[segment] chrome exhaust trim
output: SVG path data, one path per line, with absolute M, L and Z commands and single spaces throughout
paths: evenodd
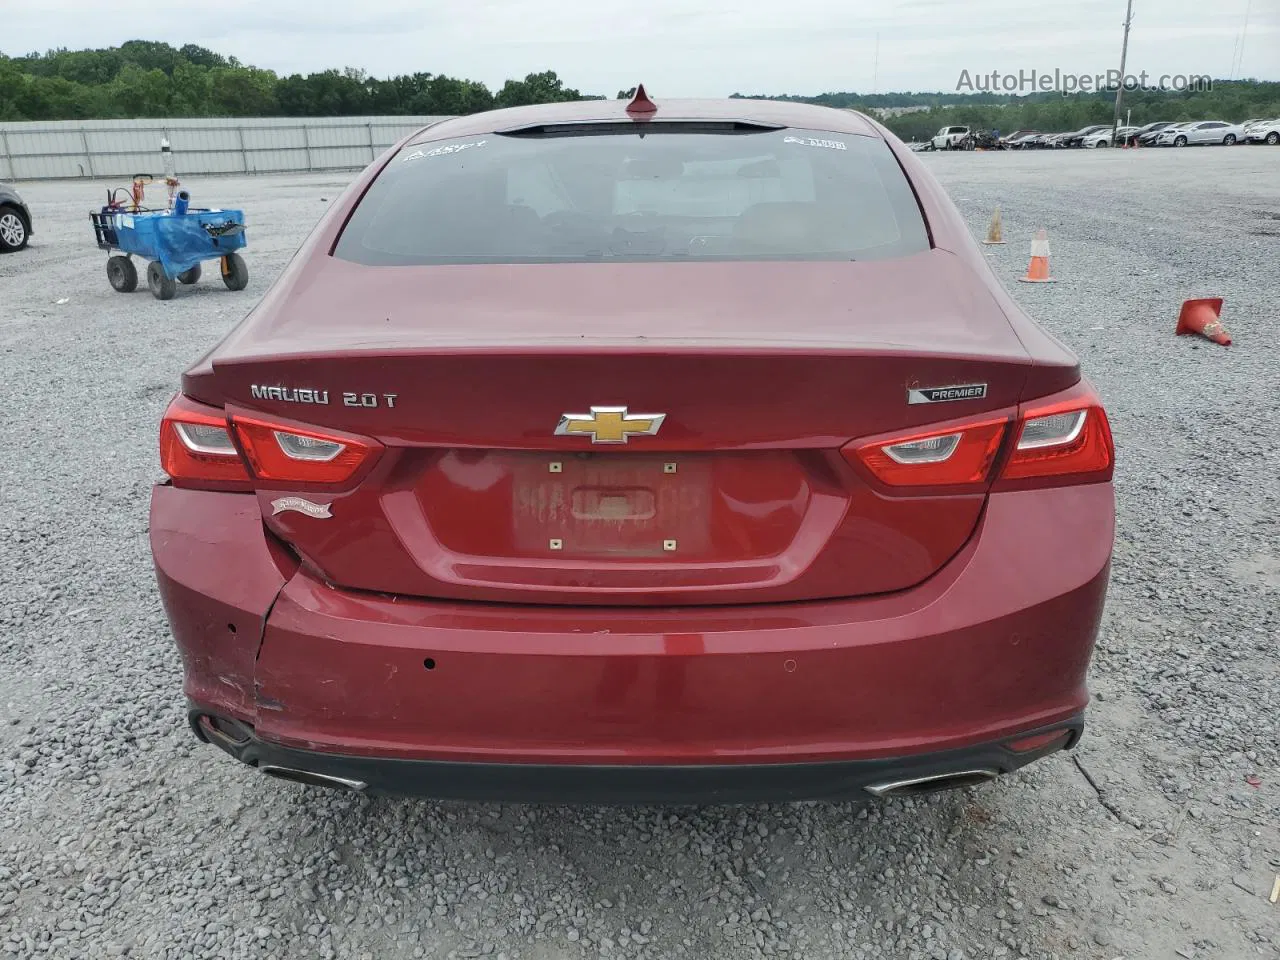
M 865 788 L 868 792 L 878 797 L 920 794 L 972 785 L 994 779 L 998 776 L 998 771 L 988 768 L 981 768 L 928 775 L 926 776 L 869 785 Z
M 368 785 L 363 781 L 268 764 L 260 764 L 257 769 L 269 776 L 306 785 L 327 787 L 356 792 L 364 791 Z

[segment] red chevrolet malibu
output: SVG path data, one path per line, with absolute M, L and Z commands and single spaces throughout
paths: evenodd
M 1113 539 L 1113 447 L 1106 415 L 1073 355 L 1024 314 L 996 280 L 952 203 L 915 157 L 878 123 L 852 112 L 782 102 L 649 100 L 595 101 L 503 110 L 440 122 L 403 141 L 354 180 L 253 312 L 185 375 L 160 429 L 165 480 L 153 492 L 150 533 L 160 591 L 183 662 L 194 735 L 271 776 L 355 790 L 521 801 L 712 802 L 879 796 L 974 784 L 1074 745 L 1082 733 L 1087 671 L 1104 603 Z

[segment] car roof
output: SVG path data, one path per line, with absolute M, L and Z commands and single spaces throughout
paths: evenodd
M 657 111 L 643 116 L 652 121 L 740 121 L 882 138 L 881 132 L 863 115 L 854 111 L 788 101 L 754 100 L 743 98 L 721 99 L 668 99 L 653 97 Z M 618 99 L 567 102 L 493 110 L 444 120 L 421 130 L 409 141 L 414 144 L 434 140 L 496 133 L 544 124 L 584 123 L 635 120 L 625 111 L 629 101 Z

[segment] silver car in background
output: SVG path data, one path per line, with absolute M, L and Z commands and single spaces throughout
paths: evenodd
M 32 218 L 29 208 L 18 193 L 10 186 L 0 183 L 0 252 L 11 252 L 23 249 L 27 244 L 32 232 Z
M 1134 126 L 1121 126 L 1116 129 L 1113 140 L 1112 129 L 1108 127 L 1085 136 L 1081 139 L 1081 146 L 1090 149 L 1114 146 L 1123 146 L 1130 137 L 1136 133 L 1139 128 Z
M 1244 139 L 1249 143 L 1264 143 L 1270 145 L 1280 144 L 1280 118 L 1266 120 L 1262 120 L 1246 126 Z
M 1160 133 L 1156 140 L 1157 145 L 1182 147 L 1190 145 L 1211 144 L 1233 145 L 1243 138 L 1243 126 L 1220 121 L 1200 121 L 1181 124 L 1167 128 Z

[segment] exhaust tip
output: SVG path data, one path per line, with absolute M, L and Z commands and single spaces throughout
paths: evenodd
M 366 790 L 367 784 L 363 781 L 269 764 L 261 764 L 258 768 L 262 773 L 275 778 L 310 786 L 320 786 L 354 792 Z
M 252 738 L 252 728 L 237 720 L 212 714 L 202 713 L 194 717 L 194 726 L 197 736 L 209 743 L 230 748 L 245 746 Z
M 998 771 L 988 768 L 982 768 L 929 775 L 915 778 L 884 782 L 867 786 L 867 791 L 878 797 L 919 795 L 974 785 L 995 779 L 998 775 Z

